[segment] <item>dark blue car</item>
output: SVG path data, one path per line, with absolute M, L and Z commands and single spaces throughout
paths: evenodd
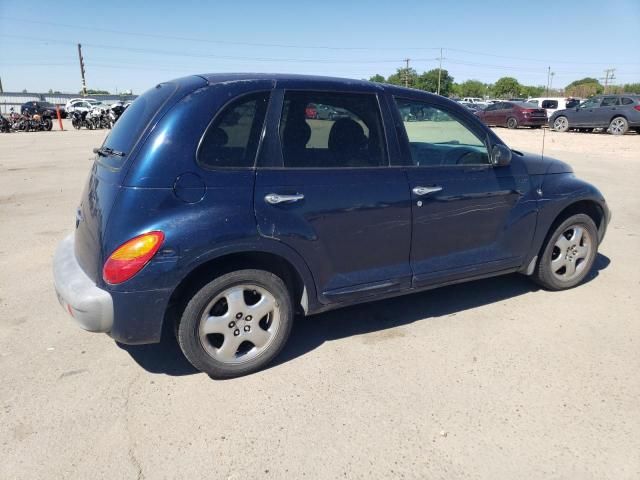
M 550 291 L 577 286 L 590 271 L 611 216 L 604 199 L 595 187 L 577 178 L 567 163 L 511 150 L 467 109 L 442 97 L 410 89 L 353 80 L 286 75 L 218 74 L 188 77 L 157 85 L 132 103 L 98 150 L 77 212 L 75 232 L 61 242 L 54 258 L 55 287 L 62 306 L 87 330 L 106 333 L 125 345 L 159 342 L 165 322 L 172 322 L 185 357 L 197 368 L 219 379 L 256 371 L 274 358 L 285 344 L 296 313 L 309 315 L 348 305 L 511 272 L 525 273 Z M 308 106 L 342 112 L 337 118 L 308 118 Z

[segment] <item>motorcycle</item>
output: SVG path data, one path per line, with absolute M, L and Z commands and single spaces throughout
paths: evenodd
M 87 118 L 88 111 L 82 111 L 74 110 L 72 113 L 72 126 L 76 129 L 80 130 L 83 126 L 88 129 L 93 129 L 93 122 L 90 122 Z
M 10 121 L 5 118 L 1 113 L 0 115 L 0 132 L 7 133 L 11 132 L 11 125 Z
M 92 123 L 94 129 L 103 128 L 111 128 L 111 125 L 108 116 L 105 111 L 105 110 L 99 107 L 95 107 L 89 112 L 87 116 L 87 120 Z
M 53 124 L 50 115 L 46 114 L 35 114 L 28 118 L 28 123 L 29 127 L 28 130 L 37 131 L 51 131 Z
M 110 128 L 112 127 L 124 112 L 126 108 L 127 107 L 121 104 L 115 104 L 110 107 L 108 115 L 110 124 Z

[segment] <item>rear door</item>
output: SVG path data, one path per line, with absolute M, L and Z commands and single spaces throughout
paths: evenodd
M 279 82 L 269 113 L 260 166 L 257 171 L 254 204 L 260 235 L 286 243 L 305 260 L 312 271 L 321 303 L 338 302 L 408 288 L 411 278 L 409 255 L 411 235 L 410 200 L 406 178 L 401 168 L 389 168 L 389 155 L 397 155 L 397 145 L 394 140 L 389 146 L 382 114 L 378 94 L 370 89 L 352 93 L 336 91 L 332 85 L 319 85 L 317 90 L 298 90 L 295 84 Z M 305 112 L 310 104 L 316 105 L 318 111 L 338 112 L 331 117 L 307 118 Z
M 599 126 L 608 127 L 612 118 L 616 115 L 620 109 L 620 98 L 616 96 L 605 96 L 602 100 L 601 106 L 597 111 L 597 115 L 596 120 Z
M 535 226 L 536 201 L 533 197 L 526 168 L 517 158 L 508 166 L 494 167 L 489 163 L 486 133 L 481 127 L 461 113 L 453 110 L 443 102 L 413 98 L 394 98 L 398 107 L 424 111 L 423 121 L 404 122 L 406 135 L 402 138 L 408 152 L 407 171 L 412 198 L 412 234 L 411 263 L 416 287 L 488 273 L 504 271 L 520 266 L 529 248 Z

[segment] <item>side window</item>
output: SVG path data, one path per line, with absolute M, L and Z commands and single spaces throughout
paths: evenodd
M 601 102 L 601 98 L 595 97 L 597 98 L 591 98 L 587 100 L 580 105 L 581 108 L 592 108 L 599 107 Z
M 550 109 L 557 109 L 558 107 L 558 101 L 556 100 L 544 100 L 542 103 L 541 108 Z
M 384 134 L 377 99 L 374 94 L 357 94 L 297 91 L 289 91 L 285 93 L 280 128 L 280 137 L 285 168 L 333 168 L 356 167 L 375 167 L 387 165 Z
M 244 96 L 229 105 L 220 113 L 216 116 L 213 122 L 208 128 L 201 142 L 198 152 L 198 163 L 207 168 L 245 168 L 254 166 L 260 135 L 263 126 L 269 95 L 268 91 Z
M 537 106 L 539 106 L 539 101 L 537 100 L 529 100 L 526 102 L 533 104 Z M 544 106 L 546 101 L 543 101 L 542 104 L 542 108 L 556 108 L 554 107 L 546 107 Z
M 488 105 L 485 109 L 485 111 L 492 111 L 497 109 L 497 103 L 495 103 Z
M 634 103 L 633 99 L 626 97 L 625 97 L 621 99 L 621 104 L 624 105 L 631 105 Z
M 615 106 L 619 104 L 618 99 L 618 97 L 604 97 L 601 105 L 602 107 L 611 106 Z
M 445 166 L 468 165 L 485 165 L 490 163 L 487 148 L 482 140 L 457 118 L 445 111 L 426 103 L 399 98 L 395 98 L 396 104 L 400 112 L 407 111 L 411 112 L 411 117 L 403 122 L 408 137 L 412 163 L 416 166 Z

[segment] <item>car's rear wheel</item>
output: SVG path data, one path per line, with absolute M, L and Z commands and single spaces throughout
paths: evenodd
M 203 287 L 191 298 L 184 311 L 178 327 L 178 342 L 184 354 L 193 366 L 215 378 L 230 378 L 254 372 L 269 363 L 281 350 L 289 336 L 293 320 L 293 310 L 290 293 L 282 280 L 272 273 L 260 270 L 241 270 L 220 276 Z
M 569 123 L 567 117 L 563 116 L 559 116 L 554 120 L 553 124 L 553 128 L 555 131 L 562 132 L 567 132 L 569 129 Z
M 510 129 L 514 129 L 518 127 L 518 120 L 514 117 L 510 117 L 507 119 L 506 126 Z
M 548 238 L 533 275 L 532 279 L 548 290 L 562 290 L 574 287 L 582 282 L 591 269 L 597 254 L 598 243 L 597 228 L 591 217 L 585 214 L 577 214 L 568 218 L 558 225 Z
M 608 130 L 612 135 L 622 135 L 627 132 L 629 128 L 627 120 L 623 117 L 617 117 L 611 120 Z

